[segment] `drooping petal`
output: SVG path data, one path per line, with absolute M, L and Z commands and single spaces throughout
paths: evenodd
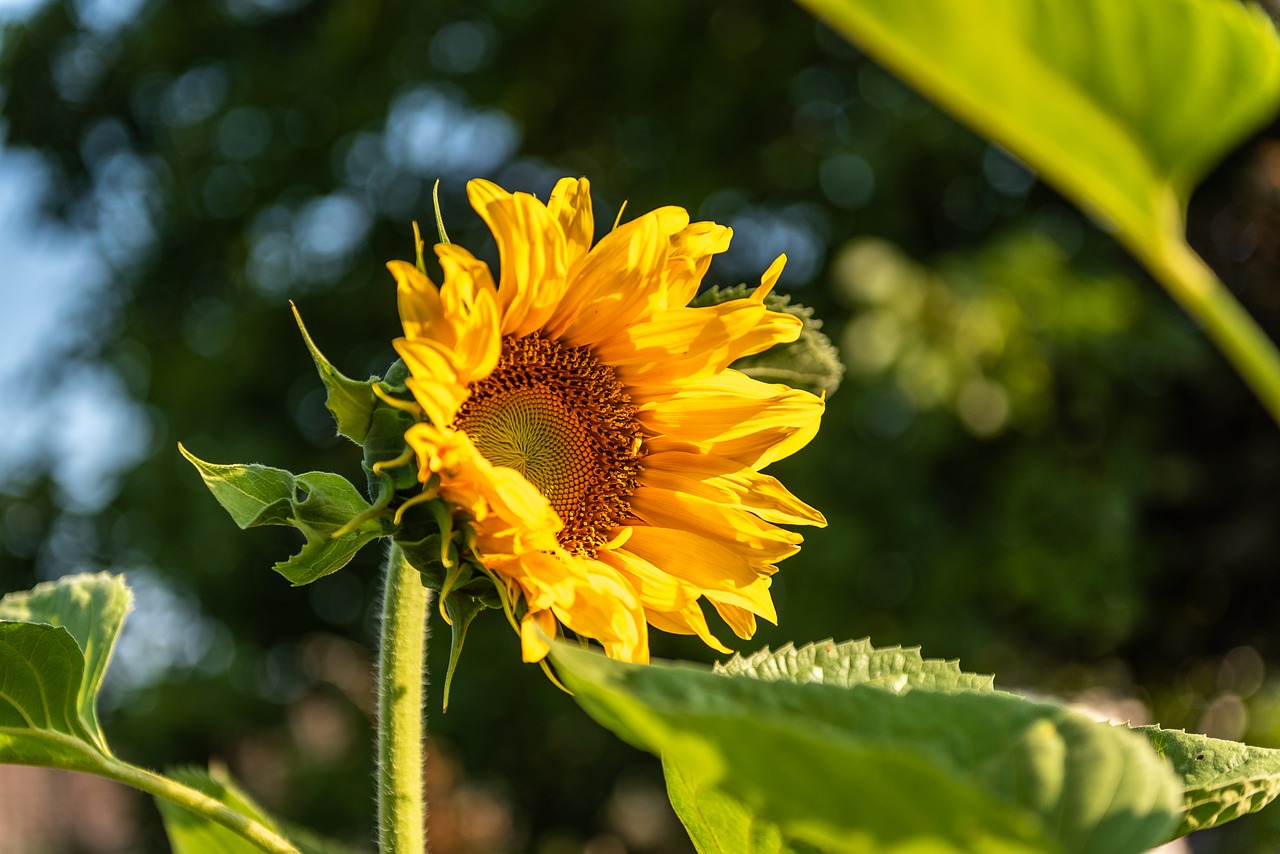
M 597 558 L 612 567 L 628 580 L 637 592 L 644 607 L 668 611 L 683 609 L 700 595 L 700 591 L 693 585 L 680 579 L 627 551 L 606 549 L 598 551 Z
M 705 616 L 698 602 L 694 601 L 681 610 L 663 611 L 645 607 L 645 619 L 655 628 L 675 634 L 695 634 L 710 647 L 728 655 L 733 651 L 726 646 L 712 633 Z
M 578 562 L 585 567 L 588 583 L 581 585 L 576 591 L 576 597 L 572 608 L 557 607 L 553 610 L 560 622 L 581 636 L 598 639 L 611 658 L 645 664 L 649 658 L 647 629 L 640 600 L 632 586 L 618 572 L 602 562 L 572 555 L 569 560 Z
M 711 589 L 728 590 L 743 588 L 754 583 L 760 576 L 746 556 L 717 542 L 680 528 L 669 529 L 637 525 L 625 548 L 619 551 L 630 552 L 704 592 Z
M 556 631 L 555 616 L 548 610 L 537 611 L 529 610 L 522 619 L 520 632 L 522 651 L 522 660 L 527 663 L 541 661 L 550 651 L 549 642 L 544 638 L 554 638 Z
M 672 237 L 667 267 L 669 282 L 665 307 L 684 307 L 695 296 L 714 255 L 727 251 L 732 237 L 732 229 L 712 222 L 698 222 L 690 224 Z

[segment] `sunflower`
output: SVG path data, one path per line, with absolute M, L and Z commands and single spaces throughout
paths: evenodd
M 600 643 L 613 658 L 644 663 L 649 658 L 648 625 L 672 633 L 695 634 L 716 650 L 731 652 L 712 634 L 701 604 L 705 598 L 739 637 L 752 637 L 758 617 L 777 623 L 769 585 L 777 563 L 798 551 L 801 537 L 775 523 L 825 525 L 824 518 L 760 469 L 806 445 L 816 432 L 825 403 L 811 393 L 757 381 L 728 367 L 734 360 L 798 338 L 801 320 L 766 308 L 763 301 L 781 273 L 785 255 L 773 262 L 750 297 L 707 307 L 688 307 L 714 254 L 726 250 L 732 230 L 712 222 L 691 223 L 684 209 L 666 206 L 613 229 L 593 247 L 594 221 L 587 179 L 562 179 L 545 204 L 527 193 L 509 193 L 484 179 L 468 182 L 468 197 L 497 240 L 501 281 L 466 249 L 447 243 L 434 247 L 444 276 L 439 288 L 410 263 L 391 261 L 404 333 L 394 346 L 412 374 L 407 384 L 424 415 L 404 436 L 415 454 L 424 490 L 446 502 L 465 531 L 472 556 L 494 578 L 519 628 L 524 660 L 541 661 L 561 626 Z

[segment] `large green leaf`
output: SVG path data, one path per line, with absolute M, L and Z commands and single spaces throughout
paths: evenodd
M 987 0 L 979 5 L 948 0 L 798 0 L 897 73 L 986 136 L 1004 145 L 1078 202 L 1115 223 L 1122 232 L 1144 243 L 1158 244 L 1169 232 L 1181 237 L 1183 208 L 1191 189 L 1212 163 L 1280 108 L 1280 41 L 1262 9 L 1230 0 Z
M 119 631 L 133 600 L 122 578 L 102 573 L 75 576 L 7 595 L 0 602 L 0 762 L 89 770 L 99 766 L 98 758 L 111 755 L 96 714 L 97 695 Z
M 1260 748 L 1236 742 L 1152 726 L 1134 728 L 1147 737 L 1159 754 L 1171 762 L 1175 772 L 1183 778 L 1183 815 L 1178 835 L 1215 826 L 1263 808 L 1280 794 L 1280 750 Z
M 1234 0 L 985 0 L 979 4 L 942 0 L 797 0 L 936 102 L 1020 158 L 1071 199 L 1114 228 L 1116 235 L 1201 325 L 1280 422 L 1280 351 L 1185 242 L 1185 209 L 1194 185 L 1221 155 L 1272 116 L 1280 105 L 1280 37 L 1259 6 Z
M 830 639 L 798 647 L 789 643 L 773 652 L 767 647 L 747 655 L 736 655 L 714 668 L 717 673 L 746 676 L 766 681 L 784 681 L 800 684 L 816 683 L 844 687 L 867 684 L 900 693 L 920 686 L 948 692 L 994 690 L 992 676 L 962 672 L 957 662 L 922 658 L 918 648 L 873 647 L 869 639 L 836 643 Z M 739 801 L 712 787 L 700 787 L 669 762 L 664 768 L 670 799 L 700 851 L 721 854 L 767 854 L 803 851 L 804 845 L 784 837 L 779 827 L 751 814 Z
M 102 751 L 99 744 L 80 718 L 78 700 L 84 673 L 84 658 L 75 640 L 64 627 L 44 624 L 0 621 L 0 762 L 85 770 L 95 767 L 94 757 Z
M 211 822 L 214 816 L 238 830 L 221 830 L 219 839 L 229 839 L 253 852 L 264 850 L 287 854 L 299 854 L 293 845 L 259 823 L 256 813 L 229 799 L 217 805 L 183 784 L 118 760 L 109 750 L 96 715 L 97 696 L 124 618 L 132 604 L 132 596 L 122 577 L 102 573 L 71 576 L 25 591 L 10 593 L 0 600 L 0 763 L 25 764 L 92 772 L 205 812 L 210 816 L 199 822 Z M 222 846 L 202 850 L 237 853 L 242 848 Z M 321 854 L 322 845 L 304 850 Z M 259 839 L 262 848 L 242 840 Z
M 921 687 L 900 694 L 876 685 L 838 686 L 765 681 L 664 664 L 635 667 L 558 642 L 551 652 L 557 669 L 587 712 L 626 740 L 660 755 L 673 777 L 673 800 L 703 851 L 737 851 L 742 839 L 759 840 L 759 851 L 790 850 L 805 844 L 830 852 L 1141 852 L 1164 841 L 1176 822 L 1177 780 L 1146 743 L 1125 729 L 1095 723 L 1063 707 L 993 691 L 957 689 L 953 694 Z
M 77 694 L 77 713 L 82 724 L 103 751 L 108 748 L 97 717 L 96 699 L 119 632 L 133 603 L 133 597 L 122 576 L 99 573 L 79 575 L 51 583 L 42 583 L 31 590 L 12 593 L 0 600 L 0 619 L 60 626 L 68 631 L 81 651 L 83 662 L 83 671 Z

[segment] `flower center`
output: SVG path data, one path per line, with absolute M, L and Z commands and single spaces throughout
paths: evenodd
M 628 499 L 638 485 L 638 451 L 641 435 L 635 409 L 612 368 L 599 362 L 586 347 L 569 347 L 541 337 L 505 338 L 498 364 L 489 376 L 469 386 L 469 395 L 459 409 L 453 427 L 464 432 L 490 463 L 517 470 L 547 498 L 565 524 L 557 539 L 569 551 L 589 554 L 609 540 L 611 530 L 630 516 Z

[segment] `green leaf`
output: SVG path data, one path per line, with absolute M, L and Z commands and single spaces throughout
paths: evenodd
M 1183 780 L 1183 813 L 1178 835 L 1209 828 L 1262 809 L 1280 795 L 1280 750 L 1255 747 L 1236 742 L 1152 726 L 1142 726 L 1133 728 L 1148 738 L 1157 752 L 1171 762 L 1174 770 Z
M 351 533 L 337 538 L 319 537 L 309 540 L 298 553 L 286 560 L 273 564 L 273 569 L 285 577 L 295 586 L 303 586 L 345 567 L 367 543 L 383 535 L 377 530 L 359 529 Z
M 371 507 L 351 482 L 339 475 L 328 472 L 310 472 L 295 477 L 295 498 L 293 504 L 293 518 L 290 524 L 309 527 L 318 532 L 328 535 L 336 533 L 348 525 L 352 520 L 368 513 Z
M 715 671 L 729 675 L 741 675 L 768 681 L 786 681 L 798 684 L 817 683 L 842 687 L 866 684 L 890 689 L 898 693 L 920 687 L 943 691 L 993 691 L 993 676 L 964 673 L 955 660 L 923 659 L 918 648 L 903 648 L 899 646 L 874 648 L 867 637 L 860 640 L 837 643 L 830 639 L 796 648 L 790 642 L 774 652 L 766 648 L 745 656 L 738 654 L 723 664 L 716 664 Z
M 793 850 L 776 824 L 756 819 L 735 799 L 714 788 L 703 785 L 702 780 L 690 780 L 677 763 L 669 762 L 663 764 L 668 793 L 675 812 L 681 817 L 699 854 L 779 854 Z
M 1276 419 L 1280 422 L 1280 350 L 1184 240 L 1185 210 L 1193 185 L 1222 154 L 1275 114 L 1280 101 L 1280 37 L 1260 6 L 1233 0 L 991 0 L 978 4 L 936 0 L 798 0 L 936 102 L 1023 160 L 1067 196 L 1102 220 L 1204 329 Z
M 371 506 L 347 479 L 329 472 L 311 472 L 295 476 L 284 470 L 253 464 L 220 465 L 204 462 L 179 445 L 180 451 L 196 468 L 213 495 L 242 529 L 264 525 L 289 525 L 304 533 L 305 543 L 301 551 L 289 559 L 276 564 L 274 568 L 296 585 L 306 584 L 343 568 L 367 542 L 390 533 L 384 508 Z
M 0 621 L 0 726 L 0 762 L 86 770 L 97 768 L 96 756 L 103 752 L 95 734 L 90 732 L 80 718 L 78 700 L 84 676 L 84 657 L 72 635 L 63 627 L 44 624 Z
M 296 321 L 326 390 L 326 407 L 335 419 L 338 434 L 346 437 L 358 444 L 363 444 L 369 429 L 373 411 L 378 402 L 372 389 L 373 380 L 361 382 L 347 377 L 335 368 L 320 351 L 309 334 L 296 307 L 291 305 Z
M 122 576 L 99 573 L 79 575 L 40 584 L 31 590 L 11 593 L 0 599 L 0 619 L 65 627 L 81 651 L 83 670 L 77 697 L 77 713 L 81 722 L 103 752 L 107 752 L 107 745 L 97 717 L 97 696 L 118 635 L 126 615 L 132 609 L 133 597 Z
M 208 773 L 198 768 L 170 769 L 170 778 L 220 801 L 237 812 L 253 819 L 288 839 L 304 854 L 354 854 L 355 849 L 322 839 L 307 831 L 285 826 L 270 816 L 231 779 L 224 768 L 213 766 Z M 157 804 L 174 854 L 261 854 L 261 849 L 228 828 L 161 798 L 156 798 Z
M 292 506 L 295 496 L 293 475 L 286 471 L 256 464 L 248 465 L 242 464 L 224 465 L 205 462 L 191 454 L 180 442 L 179 451 L 196 469 L 213 495 L 241 529 L 263 525 L 289 524 L 293 515 Z
M 1130 242 L 1151 247 L 1182 235 L 1185 204 L 1194 185 L 1219 157 L 1280 108 L 1280 40 L 1262 8 L 1229 0 L 988 0 L 979 6 L 950 0 L 798 0 L 885 65 L 987 137 L 1003 145 L 1080 204 L 1113 223 Z
M 919 686 L 901 694 L 867 683 L 850 687 L 765 681 L 664 664 L 628 665 L 558 642 L 551 653 L 560 675 L 590 715 L 631 743 L 660 755 L 676 780 L 672 798 L 695 839 L 722 840 L 703 849 L 733 851 L 743 837 L 770 840 L 773 824 L 787 846 L 811 845 L 829 852 L 1084 852 L 1106 854 L 1144 851 L 1164 841 L 1176 822 L 1177 782 L 1166 764 L 1128 730 L 1094 722 L 1066 708 L 993 691 L 968 690 L 946 693 Z M 690 810 L 704 802 L 738 809 Z

